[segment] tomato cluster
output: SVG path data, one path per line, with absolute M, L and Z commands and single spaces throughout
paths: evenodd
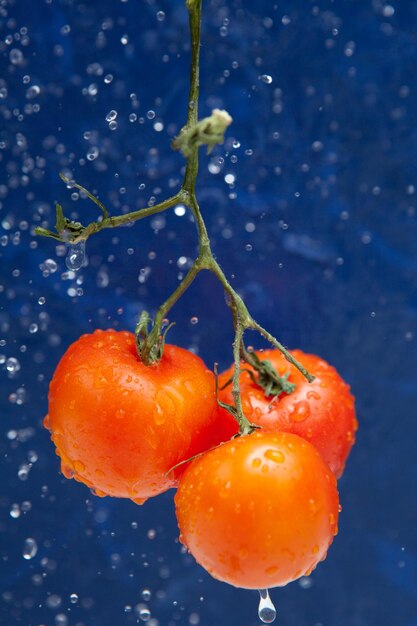
M 294 350 L 293 354 L 316 378 L 311 385 L 275 350 L 258 353 L 259 358 L 268 360 L 279 374 L 296 385 L 293 392 L 268 397 L 256 383 L 254 370 L 245 366 L 240 376 L 243 407 L 246 417 L 259 428 L 250 434 L 238 436 L 238 428 L 232 416 L 217 403 L 215 377 L 199 357 L 179 347 L 166 344 L 161 360 L 147 367 L 138 356 L 134 337 L 130 332 L 98 331 L 82 337 L 69 348 L 58 365 L 50 385 L 49 412 L 45 422 L 60 458 L 63 474 L 84 483 L 100 496 L 126 497 L 140 503 L 173 487 L 178 488 L 175 498 L 176 512 L 182 540 L 199 563 L 215 577 L 239 587 L 262 588 L 283 585 L 309 572 L 324 558 L 336 532 L 339 506 L 336 478 L 340 476 L 354 440 L 356 422 L 353 400 L 348 387 L 333 368 L 317 357 Z M 230 370 L 220 376 L 220 401 L 231 403 Z

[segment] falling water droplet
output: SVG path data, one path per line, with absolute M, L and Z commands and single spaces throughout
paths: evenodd
M 115 110 L 111 110 L 106 116 L 106 121 L 109 122 L 113 121 L 117 118 L 118 112 Z
M 270 75 L 264 74 L 259 77 L 259 78 L 261 81 L 267 84 L 271 84 L 273 82 L 273 78 Z
M 148 601 L 150 600 L 151 596 L 152 595 L 150 590 L 148 589 L 143 589 L 141 594 L 143 599 L 143 600 Z
M 270 598 L 269 594 L 268 589 L 259 589 L 260 599 L 258 611 L 258 615 L 260 619 L 263 623 L 271 623 L 275 621 L 276 615 L 276 611 L 275 607 Z
M 80 269 L 85 263 L 86 259 L 86 242 L 87 241 L 83 240 L 75 244 L 70 245 L 66 259 L 66 265 L 69 270 L 76 271 Z
M 36 541 L 32 538 L 27 538 L 24 542 L 24 544 L 22 554 L 24 559 L 29 560 L 36 556 L 38 548 L 37 545 Z
M 13 374 L 17 373 L 20 369 L 21 368 L 20 363 L 17 358 L 11 357 L 6 360 L 6 368 L 9 373 Z

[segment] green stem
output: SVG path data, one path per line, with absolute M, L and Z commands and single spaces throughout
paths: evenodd
M 214 260 L 210 245 L 210 242 L 206 226 L 201 213 L 196 197 L 194 193 L 189 194 L 185 192 L 184 202 L 190 209 L 193 215 L 197 227 L 199 244 L 199 263 L 203 265 L 205 269 L 211 269 L 212 260 Z
M 105 218 L 100 221 L 91 222 L 86 226 L 79 225 L 77 231 L 73 233 L 69 240 L 66 233 L 57 233 L 37 226 L 34 231 L 36 234 L 52 238 L 60 242 L 74 244 L 82 240 L 86 240 L 92 235 L 108 228 L 114 228 L 135 222 L 137 221 L 164 211 L 184 201 L 183 195 L 181 191 L 173 196 L 155 205 L 125 214 L 113 217 L 111 216 Z M 90 199 L 95 197 L 89 194 Z
M 192 283 L 200 270 L 200 268 L 196 260 L 184 278 L 175 290 L 161 306 L 159 307 L 154 319 L 153 327 L 142 347 L 140 351 L 140 355 L 141 359 L 145 364 L 150 365 L 155 359 L 153 358 L 154 350 L 154 346 L 158 344 L 162 329 L 162 324 L 167 315 L 170 310 Z
M 200 49 L 201 27 L 202 0 L 187 0 L 186 4 L 189 12 L 189 22 L 191 46 L 190 81 L 190 87 L 188 99 L 187 128 L 194 127 L 198 121 L 199 82 Z M 186 170 L 183 183 L 182 188 L 192 195 L 194 194 L 195 185 L 198 172 L 198 147 L 195 147 L 187 159 Z
M 274 346 L 283 354 L 287 361 L 296 367 L 310 383 L 314 381 L 315 377 L 310 374 L 290 353 L 281 343 L 253 319 L 250 327 L 251 327 L 264 337 L 268 342 Z
M 116 227 L 137 221 L 147 217 L 164 211 L 176 205 L 182 201 L 181 194 L 178 193 L 173 196 L 155 205 L 122 215 L 108 218 L 107 220 L 103 220 L 100 224 L 103 224 L 101 228 L 111 228 Z
M 242 404 L 240 386 L 241 361 L 240 354 L 240 349 L 243 338 L 245 327 L 241 322 L 238 310 L 235 309 L 233 314 L 235 326 L 235 336 L 233 346 L 234 369 L 232 383 L 232 394 L 236 411 L 236 416 L 239 426 L 239 432 L 241 435 L 250 434 L 255 428 L 244 415 Z
M 74 181 L 72 181 L 66 177 L 63 173 L 59 173 L 61 180 L 66 183 L 69 188 L 75 188 L 79 190 L 85 194 L 89 199 L 99 207 L 103 214 L 103 218 L 105 219 L 109 217 L 108 209 L 102 204 L 100 200 L 96 197 L 88 190 Z

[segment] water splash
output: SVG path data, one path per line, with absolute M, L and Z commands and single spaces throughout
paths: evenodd
M 270 598 L 268 589 L 260 589 L 259 592 L 260 596 L 260 600 L 258 610 L 258 615 L 261 621 L 268 624 L 274 622 L 276 618 L 276 611 L 275 607 Z
M 68 269 L 72 271 L 76 271 L 80 269 L 86 262 L 86 241 L 82 240 L 75 244 L 69 245 L 68 253 L 66 259 L 66 265 Z

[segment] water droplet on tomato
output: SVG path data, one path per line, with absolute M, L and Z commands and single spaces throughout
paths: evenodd
M 285 460 L 285 456 L 282 452 L 278 450 L 269 449 L 264 453 L 264 457 L 269 460 L 280 464 L 284 462 Z
M 155 406 L 154 417 L 154 421 L 157 426 L 163 425 L 165 421 L 165 416 L 163 411 L 161 407 L 156 402 Z
M 289 549 L 285 548 L 284 547 L 281 551 L 281 552 L 285 557 L 289 559 L 291 563 L 294 563 L 295 561 L 295 555 L 293 551 Z
M 320 513 L 320 508 L 316 501 L 313 498 L 309 500 L 309 508 L 313 518 L 319 513 Z
M 306 400 L 302 400 L 294 405 L 294 411 L 291 415 L 292 420 L 296 422 L 301 422 L 305 420 L 309 417 L 310 413 L 310 408 L 309 404 Z
M 260 589 L 259 592 L 260 596 L 260 600 L 258 610 L 258 615 L 260 620 L 264 623 L 272 623 L 276 618 L 276 611 L 275 607 L 270 598 L 269 594 L 268 589 Z
M 80 473 L 84 472 L 85 470 L 85 466 L 83 462 L 78 460 L 74 461 L 74 466 L 75 472 Z
M 71 468 L 67 465 L 61 462 L 61 471 L 64 476 L 68 479 L 72 479 L 74 477 L 74 473 L 75 473 L 72 468 Z
M 102 498 L 107 496 L 108 494 L 94 487 L 90 489 L 90 492 L 95 496 L 100 497 Z
M 147 500 L 147 498 L 131 498 L 134 503 L 138 505 L 143 505 Z
M 46 415 L 43 421 L 43 425 L 46 429 L 50 430 L 50 420 L 49 415 Z
M 231 486 L 231 481 L 229 481 L 219 490 L 219 494 L 221 498 L 227 498 L 230 496 Z
M 255 457 L 252 462 L 252 467 L 254 468 L 259 468 L 262 462 L 260 458 L 259 457 Z

